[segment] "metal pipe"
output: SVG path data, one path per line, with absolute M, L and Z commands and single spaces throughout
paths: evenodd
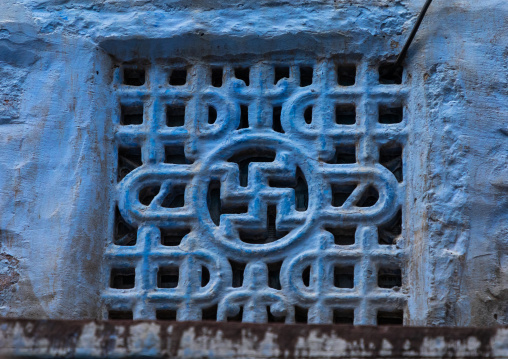
M 429 7 L 433 0 L 427 0 L 423 7 L 415 24 L 410 35 L 409 36 L 402 50 L 398 56 L 396 61 L 392 69 L 394 71 L 400 67 L 406 56 L 409 48 L 424 18 Z

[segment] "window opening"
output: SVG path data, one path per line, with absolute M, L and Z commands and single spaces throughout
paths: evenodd
M 111 122 L 116 149 L 117 176 L 109 217 L 111 221 L 103 288 L 103 320 L 113 311 L 135 312 L 136 319 L 242 321 L 259 322 L 365 324 L 402 323 L 407 291 L 398 289 L 404 283 L 402 263 L 406 263 L 402 223 L 406 196 L 403 174 L 403 157 L 408 129 L 399 124 L 409 123 L 410 113 L 403 106 L 408 87 L 402 70 L 389 74 L 384 72 L 385 63 L 343 54 L 312 56 L 308 53 L 282 57 L 278 54 L 213 57 L 185 58 L 185 66 L 167 68 L 167 64 L 182 64 L 182 59 L 158 59 L 144 66 L 118 63 L 112 88 L 116 101 Z M 338 293 L 347 296 L 347 303 L 334 302 Z M 168 75 L 150 78 L 149 73 Z M 133 86 L 144 86 L 137 92 Z

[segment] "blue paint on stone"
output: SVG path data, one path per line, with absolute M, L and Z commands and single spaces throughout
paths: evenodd
M 270 306 L 272 316 L 291 322 L 307 310 L 309 323 L 333 322 L 333 309 L 354 309 L 355 324 L 376 324 L 378 311 L 403 310 L 406 324 L 435 325 L 486 325 L 507 323 L 506 266 L 506 118 L 507 81 L 506 72 L 506 2 L 501 0 L 434 2 L 409 53 L 402 85 L 379 85 L 378 65 L 397 54 L 424 1 L 296 1 L 291 3 L 219 2 L 114 1 L 95 3 L 87 1 L 3 1 L 0 22 L 0 257 L 2 280 L 0 284 L 0 315 L 7 317 L 50 318 L 105 318 L 109 309 L 132 310 L 134 319 L 155 318 L 157 309 L 177 310 L 178 320 L 201 318 L 201 311 L 216 306 L 219 319 L 236 316 L 243 305 L 244 320 L 262 322 L 270 319 L 262 307 Z M 376 205 L 348 210 L 339 206 L 349 189 L 341 184 L 357 181 L 374 185 L 380 195 Z M 260 145 L 272 150 L 275 159 L 265 162 L 251 161 L 243 175 L 232 159 L 242 148 L 250 151 Z M 163 208 L 156 197 L 145 206 L 139 200 L 139 192 L 148 184 L 178 195 Z M 146 85 L 134 88 L 122 85 L 122 69 L 134 64 L 146 68 Z M 165 127 L 165 105 L 174 100 L 174 106 L 186 102 L 185 126 Z M 120 126 L 121 104 L 135 106 L 143 101 L 143 124 Z M 337 64 L 357 65 L 355 85 L 342 88 L 334 79 Z M 211 183 L 220 185 L 224 211 L 235 212 L 247 205 L 248 213 L 223 213 L 216 225 L 218 206 L 208 206 L 208 194 Z M 117 182 L 119 147 L 139 147 L 141 152 L 125 152 L 132 166 L 143 164 Z M 334 117 L 334 104 L 356 105 L 355 125 L 338 125 Z M 116 204 L 125 221 L 125 245 L 133 241 L 131 228 L 136 228 L 136 245 L 114 246 Z M 188 65 L 188 86 L 168 86 L 167 69 Z M 123 273 L 122 285 L 131 286 L 132 273 L 123 268 L 135 268 L 134 289 L 109 289 L 113 264 Z M 208 84 L 211 65 L 231 66 L 218 89 Z M 229 260 L 246 263 L 243 286 L 235 287 Z M 393 115 L 402 106 L 403 122 L 396 124 L 378 123 L 379 109 Z M 178 288 L 157 288 L 157 267 L 168 266 L 163 282 L 171 286 L 178 266 Z M 310 65 L 315 70 L 311 86 L 299 87 L 299 68 Z M 252 68 L 249 87 L 232 75 L 235 64 Z M 400 150 L 391 143 L 401 144 L 404 173 L 400 183 L 393 159 Z M 274 84 L 274 65 L 290 66 L 289 77 Z M 242 242 L 239 229 L 250 242 L 260 240 L 259 228 L 277 228 L 266 235 L 267 245 Z M 300 177 L 308 186 L 307 210 L 303 198 L 293 196 Z M 335 260 L 346 265 L 337 269 L 337 284 L 348 287 L 354 274 L 354 289 L 333 287 Z M 273 126 L 272 104 L 281 106 L 280 125 Z M 188 164 L 165 164 L 164 144 L 171 148 L 170 161 L 193 162 Z M 402 289 L 379 288 L 398 283 L 397 266 L 401 267 Z M 208 123 L 208 103 L 216 106 L 217 119 Z M 281 261 L 280 288 L 270 277 Z M 241 125 L 241 105 L 248 106 L 248 126 Z M 342 163 L 334 165 L 335 147 L 342 145 Z M 354 231 L 328 231 L 333 226 L 358 226 Z M 386 230 L 399 220 L 402 235 Z M 161 227 L 169 245 L 158 248 Z M 397 237 L 396 245 L 379 244 L 380 233 L 389 242 Z M 138 111 L 130 109 L 128 121 L 137 121 Z M 276 206 L 275 222 L 268 220 L 270 207 Z M 283 186 L 270 186 L 272 173 Z M 314 105 L 311 118 L 304 116 L 309 105 Z M 349 163 L 353 145 L 357 164 Z M 253 302 L 251 298 L 262 295 L 268 298 Z M 341 121 L 352 121 L 350 111 Z

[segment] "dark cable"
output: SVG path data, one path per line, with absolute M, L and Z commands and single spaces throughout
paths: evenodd
M 396 61 L 391 70 L 394 71 L 400 67 L 406 56 L 409 48 L 422 22 L 430 5 L 433 0 L 427 0 L 422 9 L 409 37 L 406 42 L 402 50 L 398 56 Z

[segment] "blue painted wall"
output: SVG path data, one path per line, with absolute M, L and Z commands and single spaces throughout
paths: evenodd
M 12 317 L 49 318 L 102 318 L 104 314 L 104 290 L 110 268 L 105 254 L 113 236 L 114 205 L 117 193 L 115 118 L 119 118 L 117 76 L 123 62 L 142 58 L 153 64 L 166 57 L 197 61 L 205 54 L 211 59 L 258 58 L 269 52 L 284 51 L 291 61 L 305 56 L 321 60 L 343 53 L 345 59 L 355 59 L 374 82 L 376 63 L 398 53 L 424 1 L 351 1 L 245 2 L 115 1 L 100 2 L 60 1 L 6 1 L 1 1 L 0 30 L 0 260 L 0 315 Z M 424 325 L 489 325 L 508 322 L 506 308 L 506 190 L 508 87 L 506 22 L 508 7 L 505 1 L 434 1 L 406 61 L 407 96 L 405 102 L 407 139 L 404 149 L 403 236 L 397 245 L 402 252 L 405 323 Z M 295 144 L 304 148 L 311 143 L 292 137 Z M 215 146 L 227 140 L 216 138 Z

